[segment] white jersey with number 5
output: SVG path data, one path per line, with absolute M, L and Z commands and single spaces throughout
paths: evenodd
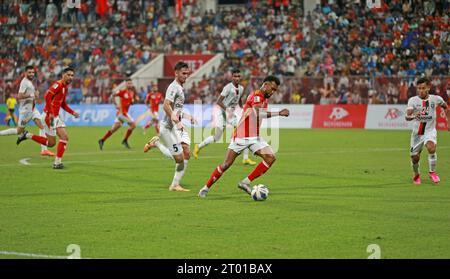
M 427 134 L 436 130 L 436 110 L 437 106 L 441 106 L 444 102 L 443 98 L 439 96 L 435 95 L 430 95 L 426 100 L 422 99 L 418 96 L 411 97 L 408 101 L 407 109 L 413 109 L 413 115 L 417 115 L 419 112 L 419 119 L 414 119 L 412 135 L 422 135 Z

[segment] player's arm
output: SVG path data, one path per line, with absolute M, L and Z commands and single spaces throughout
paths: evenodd
M 450 131 L 450 110 L 447 104 L 448 103 L 442 102 L 440 106 L 442 107 L 446 115 L 448 128 L 448 131 Z
M 70 108 L 66 102 L 66 100 L 63 100 L 62 104 L 61 105 L 62 108 L 67 112 L 72 115 L 76 118 L 78 118 L 80 116 L 79 113 Z
M 21 82 L 17 98 L 19 100 L 25 99 L 30 97 L 32 95 L 26 93 L 26 89 L 27 89 L 24 83 L 22 82 Z
M 170 100 L 166 98 L 164 102 L 164 103 L 163 107 L 166 114 L 168 116 L 178 129 L 183 129 L 183 126 L 180 120 L 178 115 L 174 113 L 172 108 L 173 104 L 174 103 Z
M 405 119 L 407 121 L 411 121 L 415 119 L 416 117 L 417 116 L 413 114 L 414 112 L 414 108 L 408 106 L 406 110 Z
M 113 99 L 117 109 L 119 113 L 119 115 L 123 115 L 122 100 L 121 95 L 121 91 L 117 91 L 117 92 L 113 94 Z M 115 98 L 119 97 L 119 100 L 118 100 Z
M 270 118 L 276 116 L 281 116 L 288 117 L 290 113 L 288 109 L 282 109 L 281 111 L 275 112 L 271 112 L 267 111 L 267 116 L 265 117 Z
M 224 104 L 223 105 L 223 101 L 225 97 L 222 95 L 220 95 L 217 101 L 217 105 L 224 111 L 226 111 L 226 108 Z
M 186 112 L 182 112 L 184 113 L 182 114 L 184 119 L 186 119 L 192 123 L 190 124 L 197 124 L 197 122 L 195 118 L 193 116 Z

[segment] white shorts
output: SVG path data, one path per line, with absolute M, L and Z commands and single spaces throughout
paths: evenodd
M 170 151 L 172 155 L 177 155 L 182 154 L 183 150 L 182 149 L 182 143 L 189 145 L 190 145 L 191 141 L 188 132 L 184 130 L 182 131 L 175 128 L 174 128 L 170 130 L 164 127 L 161 127 L 160 134 L 160 136 L 163 140 L 166 146 Z
M 437 132 L 435 128 L 433 131 L 427 132 L 423 135 L 412 134 L 411 136 L 410 147 L 410 156 L 419 154 L 422 150 L 424 145 L 428 142 L 430 141 L 434 143 L 435 144 L 437 144 Z
M 30 120 L 35 119 L 41 119 L 41 115 L 37 109 L 37 108 L 32 109 L 34 110 L 19 111 L 19 124 L 18 126 L 23 128 L 28 124 Z
M 44 127 L 44 130 L 47 135 L 55 137 L 56 135 L 56 128 L 65 128 L 66 126 L 64 122 L 59 116 L 54 118 L 53 123 L 53 124 L 50 128 L 47 124 L 45 120 L 46 115 L 45 111 L 42 115 L 41 120 Z
M 152 119 L 154 119 L 158 120 L 159 119 L 159 115 L 158 111 L 152 112 L 151 110 L 150 113 L 152 117 Z
M 262 138 L 259 138 L 256 137 L 252 138 L 238 138 L 232 139 L 231 143 L 229 144 L 228 149 L 232 149 L 235 153 L 240 154 L 244 149 L 249 148 L 252 152 L 253 154 L 262 149 L 266 147 L 270 147 L 268 143 Z
M 134 122 L 134 119 L 129 115 L 127 114 L 123 115 L 125 114 L 120 114 L 119 116 L 118 114 L 114 122 L 115 123 L 127 123 L 129 124 Z

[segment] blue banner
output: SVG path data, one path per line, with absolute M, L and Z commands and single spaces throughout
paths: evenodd
M 73 110 L 77 111 L 80 115 L 78 119 L 62 110 L 61 111 L 61 116 L 67 126 L 109 126 L 113 124 L 116 117 L 116 113 L 117 111 L 115 105 L 107 104 L 103 105 L 69 105 Z M 213 119 L 213 105 L 197 105 L 189 104 L 184 106 L 183 112 L 194 116 L 194 118 L 199 122 L 195 125 L 190 125 L 190 122 L 185 119 L 183 121 L 187 126 L 202 127 L 210 127 Z M 150 113 L 147 106 L 142 104 L 130 106 L 129 114 L 133 119 L 137 121 L 138 126 L 144 126 L 151 117 Z M 159 115 L 159 120 L 163 119 L 165 114 L 161 105 L 160 104 Z M 38 109 L 42 112 L 42 105 L 38 105 Z

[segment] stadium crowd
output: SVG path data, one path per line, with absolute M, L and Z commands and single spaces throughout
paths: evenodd
M 167 0 L 151 1 L 110 0 L 111 6 L 99 5 L 107 1 L 83 0 L 80 9 L 68 8 L 62 0 L 0 1 L 0 29 L 2 45 L 0 52 L 0 95 L 13 92 L 18 85 L 21 72 L 26 65 L 34 65 L 38 73 L 37 82 L 42 93 L 58 76 L 65 65 L 73 65 L 77 70 L 77 78 L 72 86 L 69 100 L 75 103 L 84 102 L 87 96 L 96 96 L 96 102 L 108 102 L 112 87 L 153 59 L 158 53 L 183 54 L 201 53 L 205 54 L 224 53 L 225 58 L 220 67 L 194 84 L 188 91 L 188 100 L 192 101 L 199 98 L 208 103 L 214 102 L 221 89 L 229 80 L 231 68 L 238 68 L 242 71 L 247 92 L 254 89 L 260 77 L 271 73 L 283 77 L 284 82 L 279 94 L 274 99 L 274 103 L 403 103 L 414 93 L 413 80 L 420 75 L 433 76 L 433 91 L 447 99 L 450 93 L 449 64 L 450 58 L 449 1 L 398 0 L 384 1 L 382 7 L 370 9 L 356 1 L 325 1 L 312 12 L 303 13 L 301 1 L 248 1 L 246 5 L 220 7 L 217 13 L 206 11 L 194 0 L 184 0 L 182 16 L 176 17 Z M 138 88 L 142 94 L 151 88 Z

